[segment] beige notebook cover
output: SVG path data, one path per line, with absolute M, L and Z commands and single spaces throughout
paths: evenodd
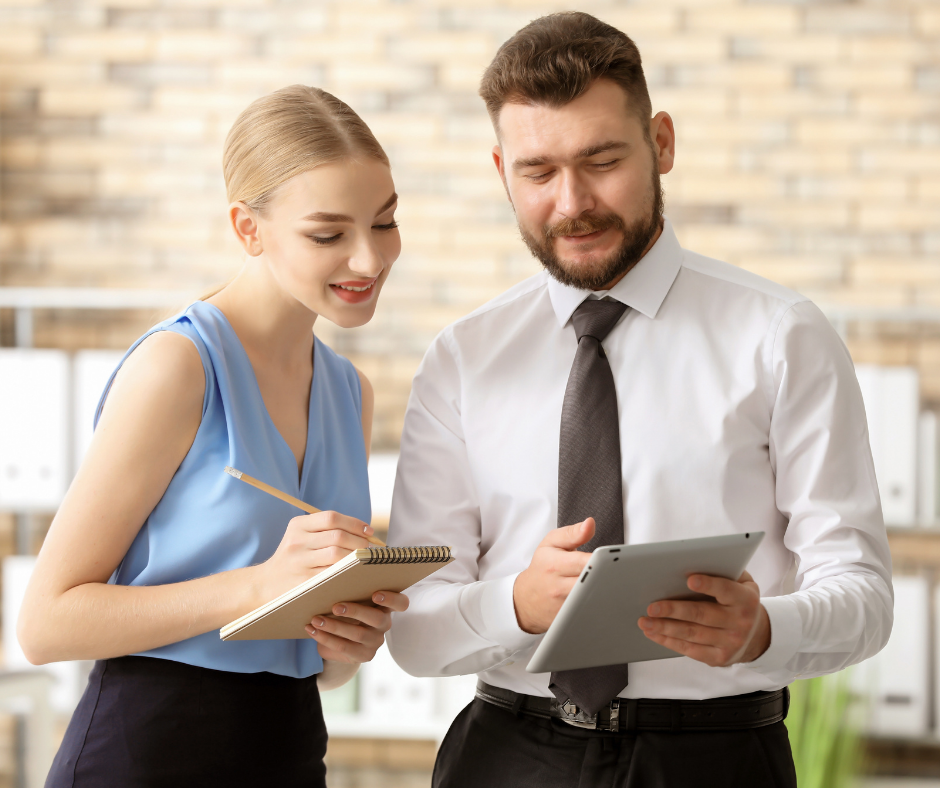
M 225 626 L 219 631 L 222 640 L 309 639 L 305 627 L 314 616 L 330 614 L 334 604 L 341 602 L 359 602 L 371 605 L 372 593 L 382 590 L 401 592 L 454 560 L 450 547 L 386 547 L 357 550 L 316 576 Z

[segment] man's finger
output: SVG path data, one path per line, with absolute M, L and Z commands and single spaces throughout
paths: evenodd
M 724 653 L 719 649 L 714 647 L 685 641 L 654 633 L 644 632 L 647 638 L 674 651 L 711 666 L 718 666 L 723 664 Z
M 726 607 L 712 602 L 671 600 L 662 600 L 650 605 L 647 609 L 647 615 L 652 618 L 674 619 L 691 622 L 710 627 L 726 627 L 730 622 L 731 618 Z
M 542 545 L 572 551 L 586 543 L 594 536 L 595 522 L 593 518 L 589 517 L 584 522 L 554 529 L 542 540 Z
M 688 587 L 693 591 L 714 597 L 719 604 L 726 605 L 740 604 L 747 599 L 748 594 L 742 584 L 736 581 L 724 578 L 705 575 L 691 575 L 688 579 Z
M 584 568 L 591 559 L 591 554 L 577 551 L 570 552 L 557 552 L 551 558 L 551 562 L 548 567 L 550 571 L 557 575 L 574 579 L 580 576 Z
M 645 634 L 671 638 L 696 644 L 718 647 L 727 647 L 727 630 L 699 625 L 688 622 L 669 619 L 654 619 L 645 617 L 638 620 L 638 624 Z

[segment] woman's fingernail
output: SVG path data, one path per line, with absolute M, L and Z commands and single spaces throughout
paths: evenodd
M 364 528 L 364 533 L 371 535 L 374 531 L 374 530 L 371 526 L 367 525 Z
M 345 614 L 347 609 L 345 605 L 337 605 L 335 609 L 337 615 L 340 615 Z
M 657 604 L 653 604 L 650 608 L 649 612 L 651 616 L 656 616 L 660 614 L 660 606 Z
M 313 623 L 314 626 L 319 627 L 323 627 L 325 624 L 325 620 L 321 618 L 320 619 L 316 619 Z
M 378 593 L 374 595 L 374 600 L 379 603 L 385 601 L 385 597 L 384 594 Z

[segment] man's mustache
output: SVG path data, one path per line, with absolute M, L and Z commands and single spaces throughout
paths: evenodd
M 583 214 L 576 218 L 566 218 L 552 225 L 546 225 L 543 231 L 545 237 L 551 239 L 559 237 L 583 235 L 612 228 L 625 232 L 625 225 L 622 219 L 615 214 L 596 215 L 592 214 Z

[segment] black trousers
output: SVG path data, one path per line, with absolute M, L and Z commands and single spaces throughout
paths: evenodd
M 796 788 L 796 777 L 787 733 L 783 721 L 760 728 L 733 731 L 607 733 L 575 728 L 560 721 L 517 715 L 476 698 L 455 720 L 441 746 L 434 769 L 432 788 Z
M 327 738 L 315 676 L 300 680 L 268 673 L 244 674 L 212 670 L 155 658 L 125 657 L 97 662 L 46 781 L 46 788 L 256 788 L 267 785 L 282 788 L 325 788 L 325 755 Z

